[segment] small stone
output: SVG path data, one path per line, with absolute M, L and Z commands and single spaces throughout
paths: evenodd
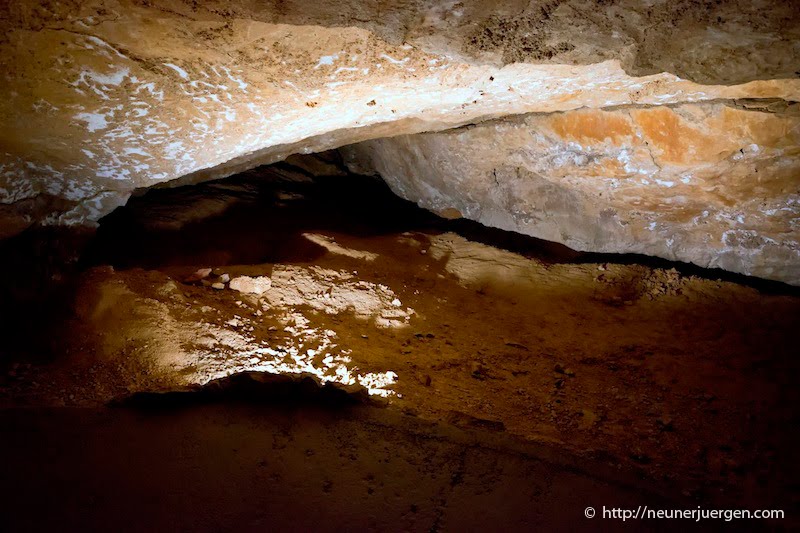
M 211 275 L 212 269 L 210 268 L 202 268 L 197 270 L 192 274 L 185 279 L 184 282 L 190 283 L 203 280 Z
M 513 341 L 508 341 L 504 343 L 506 344 L 504 345 L 522 350 L 528 351 L 529 349 L 526 345 Z
M 222 283 L 228 283 L 230 280 L 231 279 L 229 274 L 225 273 L 220 276 L 218 281 Z
M 225 287 L 224 283 L 216 282 L 211 285 L 211 287 L 214 289 L 221 290 L 225 289 Z
M 270 277 L 261 276 L 254 278 L 247 276 L 240 276 L 230 280 L 229 287 L 232 289 L 243 293 L 260 295 L 267 291 L 271 286 L 272 283 Z
M 391 303 L 393 307 L 401 307 L 402 305 L 401 301 L 399 299 L 395 298 Z

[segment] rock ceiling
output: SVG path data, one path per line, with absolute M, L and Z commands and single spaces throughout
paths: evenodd
M 473 1 L 333 2 L 269 1 L 213 2 L 121 0 L 79 2 L 6 2 L 0 5 L 2 83 L 0 147 L 0 237 L 12 235 L 35 223 L 89 225 L 124 202 L 135 189 L 177 180 L 182 184 L 217 178 L 297 154 L 342 147 L 352 168 L 381 174 L 397 193 L 435 211 L 565 243 L 580 250 L 645 253 L 800 284 L 800 112 L 800 20 L 790 1 L 630 0 Z

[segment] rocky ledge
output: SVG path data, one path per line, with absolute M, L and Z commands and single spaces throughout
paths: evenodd
M 350 0 L 319 5 L 299 1 L 261 2 L 102 0 L 61 2 L 13 2 L 0 5 L 0 65 L 4 74 L 0 107 L 0 238 L 11 236 L 34 224 L 92 224 L 126 200 L 133 191 L 163 183 L 189 183 L 222 177 L 289 156 L 342 147 L 352 168 L 381 174 L 398 194 L 448 216 L 464 216 L 490 225 L 558 241 L 581 250 L 645 253 L 800 284 L 798 134 L 800 20 L 791 3 L 774 0 L 718 1 L 561 0 L 513 2 L 410 0 L 401 4 Z

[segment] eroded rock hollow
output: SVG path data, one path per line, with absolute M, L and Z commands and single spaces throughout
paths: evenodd
M 800 529 L 800 444 L 797 333 L 800 328 L 800 17 L 797 2 L 777 0 L 46 0 L 0 0 L 0 455 L 0 516 L 7 531 L 578 531 L 611 525 L 606 509 L 649 512 L 647 528 L 675 528 L 655 513 L 739 511 L 749 529 Z
M 125 202 L 134 190 L 164 183 L 191 183 L 218 178 L 297 154 L 344 147 L 351 168 L 381 175 L 398 194 L 437 212 L 564 243 L 579 250 L 642 253 L 798 284 L 800 280 L 799 176 L 800 22 L 794 5 L 777 1 L 662 1 L 618 0 L 405 2 L 400 5 L 353 0 L 333 3 L 283 2 L 202 2 L 117 0 L 82 2 L 7 2 L 0 6 L 3 128 L 0 138 L 0 236 L 11 236 L 34 224 L 91 224 Z

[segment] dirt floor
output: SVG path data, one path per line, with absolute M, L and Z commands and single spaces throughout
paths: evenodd
M 768 524 L 770 528 L 794 525 L 800 505 L 798 481 L 798 370 L 794 334 L 800 327 L 800 298 L 795 288 L 638 258 L 578 254 L 555 245 L 431 216 L 393 197 L 381 184 L 362 178 L 309 179 L 292 167 L 282 166 L 211 184 L 148 193 L 106 218 L 96 235 L 74 237 L 27 235 L 4 245 L 3 285 L 5 338 L 0 385 L 3 450 L 16 459 L 2 471 L 13 523 L 23 530 L 63 521 L 98 531 L 114 510 L 121 530 L 145 530 L 137 508 L 152 514 L 156 530 L 223 530 L 296 529 L 452 530 L 587 527 L 584 508 L 604 499 L 615 505 L 784 509 L 789 519 Z M 341 406 L 327 395 L 287 402 L 190 401 L 175 409 L 172 395 L 147 395 L 148 410 L 128 404 L 148 392 L 184 391 L 192 399 L 210 391 L 238 390 L 228 377 L 262 380 L 259 397 L 278 386 L 267 378 L 277 375 L 324 384 L 358 404 Z M 51 504 L 53 523 L 38 516 L 31 498 L 42 490 Z
M 0 412 L 0 423 L 9 431 L 2 448 L 16 459 L 0 466 L 4 482 L 14 487 L 4 495 L 6 531 L 52 530 L 77 531 L 488 531 L 576 530 L 588 524 L 583 512 L 587 505 L 680 507 L 676 501 L 648 490 L 643 483 L 591 461 L 575 466 L 573 458 L 490 432 L 466 431 L 447 425 L 437 425 L 390 410 L 356 408 L 323 408 L 313 405 L 258 405 L 228 402 L 158 410 L 96 409 L 7 410 Z M 664 531 L 669 522 L 650 525 Z

